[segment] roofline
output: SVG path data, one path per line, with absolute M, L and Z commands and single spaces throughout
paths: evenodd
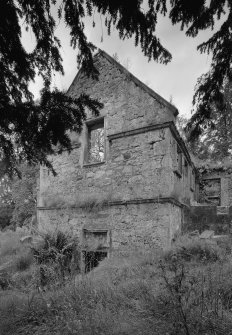
M 98 56 L 100 54 L 104 56 L 107 60 L 113 64 L 114 64 L 127 76 L 138 86 L 155 99 L 160 103 L 172 111 L 175 117 L 179 114 L 178 109 L 170 103 L 167 101 L 157 93 L 150 88 L 141 81 L 136 77 L 129 71 L 123 66 L 119 63 L 112 57 L 104 51 L 99 48 L 97 53 L 95 54 L 94 58 Z

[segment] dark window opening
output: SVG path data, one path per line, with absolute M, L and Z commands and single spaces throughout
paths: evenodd
M 184 174 L 187 179 L 188 176 L 188 163 L 186 159 L 184 161 Z
M 105 145 L 104 124 L 104 119 L 101 120 L 96 122 L 90 125 L 87 125 L 88 133 L 88 160 L 87 158 L 88 163 L 93 163 L 104 162 L 105 158 Z
M 193 170 L 190 172 L 190 188 L 193 193 L 195 190 L 195 174 Z
M 177 146 L 177 169 L 180 174 L 182 174 L 182 152 L 179 146 Z
M 107 252 L 99 251 L 85 251 L 83 252 L 85 268 L 85 273 L 89 272 L 90 271 L 94 268 L 98 266 L 101 261 L 107 257 Z

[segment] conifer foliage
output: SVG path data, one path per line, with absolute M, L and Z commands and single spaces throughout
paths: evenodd
M 198 111 L 191 120 L 192 132 L 193 136 L 198 135 L 202 130 L 202 123 L 211 117 L 211 105 L 216 99 L 219 104 L 222 98 L 220 89 L 225 78 L 231 81 L 232 73 L 231 69 L 232 47 L 231 33 L 232 29 L 232 0 L 213 1 L 199 0 L 192 1 L 186 0 L 116 0 L 5 0 L 1 2 L 0 19 L 0 157 L 1 161 L 0 172 L 13 173 L 18 159 L 23 158 L 31 162 L 45 164 L 52 169 L 46 155 L 54 153 L 54 146 L 59 146 L 60 151 L 66 149 L 71 150 L 71 144 L 66 132 L 71 130 L 80 132 L 85 115 L 85 106 L 96 114 L 103 105 L 87 96 L 82 94 L 77 100 L 57 91 L 51 91 L 51 77 L 53 72 L 63 73 L 62 60 L 60 52 L 60 41 L 55 35 L 56 22 L 55 9 L 58 14 L 58 19 L 63 19 L 70 31 L 70 42 L 72 47 L 78 49 L 77 62 L 90 77 L 97 78 L 98 72 L 94 67 L 93 58 L 94 45 L 86 39 L 84 19 L 87 15 L 93 17 L 93 27 L 95 10 L 104 17 L 104 22 L 109 34 L 113 27 L 117 30 L 121 39 L 134 38 L 135 45 L 140 47 L 145 56 L 151 59 L 165 64 L 171 61 L 172 55 L 161 43 L 156 33 L 156 28 L 160 15 L 168 15 L 173 24 L 180 24 L 185 31 L 187 36 L 194 37 L 202 30 L 214 27 L 215 21 L 224 16 L 224 22 L 217 32 L 207 41 L 197 48 L 202 52 L 212 53 L 212 62 L 210 72 L 200 79 L 194 99 Z M 42 76 L 44 83 L 41 102 L 36 105 L 28 86 L 30 81 L 34 80 L 37 73 Z M 34 33 L 36 44 L 33 52 L 27 52 L 21 42 L 21 22 Z

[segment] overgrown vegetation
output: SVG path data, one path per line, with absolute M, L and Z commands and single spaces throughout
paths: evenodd
M 16 232 L 11 231 L 1 232 L 0 235 L 0 287 L 2 290 L 13 289 L 21 289 L 25 291 L 43 289 L 46 287 L 63 284 L 67 280 L 75 273 L 79 272 L 78 263 L 73 265 L 74 257 L 77 261 L 79 251 L 72 236 L 64 232 L 58 230 L 37 236 L 34 236 L 34 243 L 28 242 L 22 242 L 21 237 L 25 235 L 25 229 L 17 229 Z
M 85 276 L 76 276 L 59 286 L 54 278 L 51 265 L 56 258 L 53 253 L 54 249 L 64 250 L 68 243 L 61 233 L 47 238 L 47 242 L 41 246 L 40 261 L 37 261 L 37 270 L 41 264 L 47 267 L 46 275 L 50 279 L 50 283 L 39 292 L 32 287 L 26 291 L 18 291 L 16 287 L 7 290 L 3 287 L 0 293 L 0 328 L 3 335 L 14 334 L 80 334 L 87 335 L 100 334 L 167 335 L 231 334 L 232 320 L 232 285 L 231 240 L 219 244 L 210 240 L 201 240 L 197 237 L 181 237 L 171 249 L 163 253 L 158 253 L 154 250 L 147 251 L 137 250 L 120 250 L 109 259 L 102 261 L 98 267 Z M 20 272 L 28 273 L 28 269 Z M 23 281 L 19 276 L 21 286 Z M 9 278 L 5 277 L 6 283 Z
M 20 178 L 17 176 L 11 179 L 6 175 L 0 179 L 0 230 L 11 226 L 12 230 L 18 227 L 26 226 L 29 227 L 35 217 L 36 212 L 37 184 L 37 179 L 39 175 L 39 166 L 29 165 L 24 162 L 17 167 L 20 174 Z
M 104 207 L 108 206 L 111 199 L 112 194 L 111 193 L 105 194 L 107 195 L 96 194 L 92 193 L 94 194 L 88 195 L 82 194 L 74 195 L 69 198 L 65 198 L 61 196 L 57 195 L 55 198 L 50 196 L 44 196 L 44 204 L 46 207 L 53 208 L 65 208 L 76 207 L 84 209 L 87 211 L 90 211 L 102 209 Z

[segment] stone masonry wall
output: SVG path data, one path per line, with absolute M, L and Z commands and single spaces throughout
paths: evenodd
M 99 230 L 106 229 L 112 232 L 112 249 L 121 247 L 119 246 L 152 247 L 156 247 L 161 248 L 170 246 L 172 239 L 180 231 L 181 213 L 181 209 L 174 205 L 167 203 L 150 203 L 146 204 L 134 204 L 104 207 L 100 210 L 94 209 L 91 212 L 81 208 L 40 210 L 38 212 L 40 228 L 47 227 L 45 228 L 54 227 L 67 228 L 72 230 L 79 240 L 83 229 L 94 230 Z
M 231 206 L 232 204 L 232 171 L 228 170 L 229 171 L 215 171 L 208 173 L 204 173 L 201 177 L 203 180 L 203 184 L 201 188 L 200 186 L 200 202 L 202 203 L 206 202 L 205 203 L 209 202 L 208 197 L 218 194 L 220 195 L 220 205 L 223 206 Z M 206 181 L 205 185 L 204 186 L 204 181 Z M 209 181 L 208 183 L 206 182 Z M 213 199 L 212 202 L 213 204 Z
M 99 81 L 86 77 L 86 75 L 80 71 L 69 88 L 68 93 L 74 97 L 78 97 L 82 92 L 88 94 L 92 97 L 104 103 L 104 107 L 101 111 L 101 116 L 107 116 L 106 121 L 106 136 L 120 132 L 139 128 L 150 125 L 158 124 L 169 121 L 174 121 L 175 117 L 172 110 L 161 103 L 137 85 L 130 79 L 130 73 L 126 74 L 113 64 L 106 58 L 100 55 L 96 59 L 95 64 L 99 71 Z M 88 117 L 93 117 L 89 113 Z
M 160 196 L 169 197 L 173 190 L 173 171 L 171 153 L 171 135 L 169 129 L 165 129 L 157 130 L 113 140 L 108 153 L 107 160 L 104 164 L 83 166 L 81 163 L 81 147 L 74 150 L 69 154 L 58 155 L 53 158 L 53 164 L 58 176 L 55 177 L 48 173 L 47 169 L 41 168 L 39 206 L 54 206 L 56 201 L 69 204 L 74 205 L 80 201 L 96 198 L 104 200 L 125 200 L 154 198 Z
M 132 80 L 129 75 L 113 64 L 107 58 L 99 56 L 96 60 L 96 65 L 100 72 L 99 81 L 88 78 L 79 72 L 68 92 L 73 96 L 78 96 L 83 92 L 89 94 L 105 104 L 99 115 L 104 118 L 105 146 L 105 161 L 97 164 L 86 164 L 85 153 L 87 146 L 87 128 L 85 124 L 80 135 L 70 134 L 75 149 L 69 154 L 65 152 L 61 155 L 56 155 L 50 158 L 57 173 L 55 177 L 43 166 L 40 170 L 40 183 L 38 201 L 38 219 L 40 226 L 61 224 L 65 226 L 73 227 L 79 237 L 83 228 L 93 226 L 111 230 L 113 247 L 129 243 L 142 244 L 146 246 L 155 245 L 161 247 L 168 246 L 181 227 L 181 208 L 177 203 L 167 200 L 173 198 L 180 201 L 187 198 L 190 202 L 193 196 L 190 190 L 190 164 L 188 174 L 176 175 L 174 171 L 176 167 L 177 155 L 177 141 L 168 125 L 175 120 L 173 108 L 152 96 Z M 97 204 L 104 205 L 110 201 L 110 205 L 99 211 L 89 209 Z M 87 120 L 93 120 L 93 116 L 87 111 Z M 162 197 L 166 202 L 157 203 Z

